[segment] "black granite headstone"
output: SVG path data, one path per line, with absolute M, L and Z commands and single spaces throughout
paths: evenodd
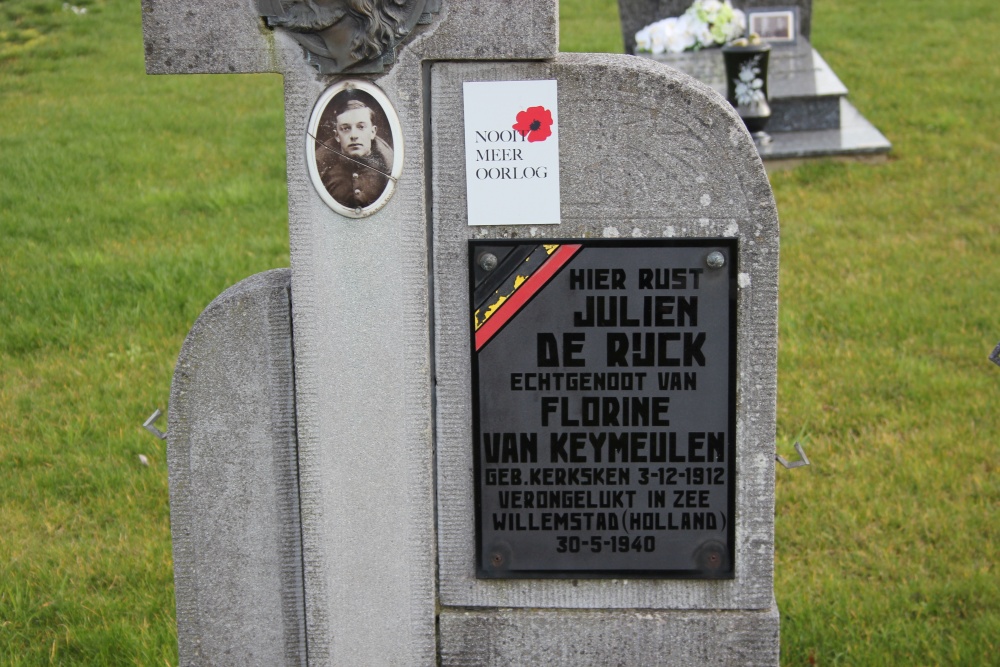
M 735 452 L 735 344 L 736 244 L 730 239 L 682 240 L 470 242 L 470 269 L 473 275 L 473 384 L 478 552 L 478 576 L 485 578 L 654 576 L 660 578 L 728 578 L 733 576 Z

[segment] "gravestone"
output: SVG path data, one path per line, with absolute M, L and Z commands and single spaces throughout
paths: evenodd
M 175 373 L 168 438 L 181 664 L 442 665 L 777 664 L 778 614 L 772 595 L 778 228 L 773 196 L 753 143 L 734 111 L 706 85 L 656 63 L 624 56 L 558 53 L 556 2 L 458 0 L 384 3 L 399 19 L 378 53 L 339 52 L 335 28 L 361 19 L 334 3 L 311 3 L 334 16 L 322 33 L 295 30 L 296 2 L 147 0 L 143 6 L 148 72 L 161 73 L 274 71 L 284 75 L 291 272 L 267 275 L 242 283 L 210 307 L 192 330 Z M 368 168 L 378 172 L 373 196 L 356 199 L 339 185 L 346 178 L 362 180 Z
M 282 269 L 258 274 L 228 289 L 207 307 L 188 335 L 179 356 L 171 389 L 168 459 L 179 646 L 184 664 L 265 664 L 304 665 L 305 635 L 298 497 L 290 306 L 290 270 Z

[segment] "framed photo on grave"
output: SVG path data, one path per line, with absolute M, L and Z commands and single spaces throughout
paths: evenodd
M 799 18 L 798 7 L 758 7 L 746 10 L 747 16 L 747 34 L 758 34 L 765 42 L 775 45 L 794 45 L 797 41 L 799 30 Z
M 361 80 L 346 80 L 328 88 L 317 100 L 309 121 L 306 138 L 305 155 L 311 180 L 323 201 L 340 215 L 353 218 L 367 217 L 379 211 L 393 195 L 403 164 L 403 137 L 398 117 L 386 95 L 375 85 Z
M 733 577 L 736 387 L 736 240 L 692 239 L 469 241 L 470 317 L 478 578 L 596 578 L 635 577 L 720 579 Z

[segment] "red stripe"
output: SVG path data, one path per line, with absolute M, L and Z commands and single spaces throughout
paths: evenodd
M 551 279 L 581 248 L 582 244 L 566 244 L 559 247 L 538 270 L 527 279 L 475 333 L 475 346 L 477 352 L 538 292 L 548 283 Z

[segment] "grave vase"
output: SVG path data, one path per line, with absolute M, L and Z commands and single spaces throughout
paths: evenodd
M 771 47 L 767 43 L 743 46 L 727 45 L 722 48 L 726 73 L 727 99 L 737 111 L 754 140 L 759 145 L 769 143 L 770 137 L 763 131 L 772 114 L 768 99 L 768 64 Z

